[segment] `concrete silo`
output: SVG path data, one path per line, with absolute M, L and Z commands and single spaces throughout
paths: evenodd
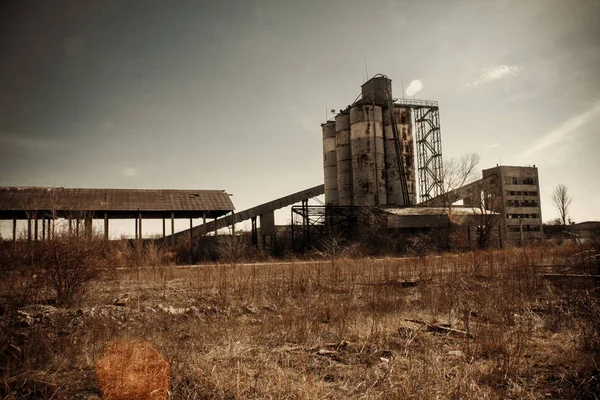
M 335 120 L 337 163 L 337 177 L 338 199 L 338 205 L 343 206 L 353 206 L 352 157 L 350 141 L 350 115 L 346 112 L 342 112 L 336 116 Z
M 401 206 L 408 205 L 406 201 L 405 190 L 411 204 L 415 204 L 415 186 L 414 153 L 413 151 L 411 114 L 409 109 L 398 106 L 394 106 L 394 114 L 392 119 L 388 108 L 383 110 L 384 128 L 385 152 L 386 187 L 387 201 L 387 205 L 392 206 Z M 392 123 L 395 123 L 398 137 L 398 148 L 396 145 Z M 400 155 L 403 161 L 401 165 L 398 164 L 398 156 Z M 401 177 L 402 171 L 406 185 L 404 187 Z
M 416 186 L 415 170 L 416 166 L 413 139 L 413 133 L 411 117 L 412 115 L 411 110 L 407 108 L 400 108 L 401 112 L 401 131 L 401 143 L 403 144 L 402 149 L 404 164 L 404 171 L 406 176 L 408 192 L 410 200 L 410 204 L 416 204 Z
M 358 105 L 350 109 L 350 143 L 352 158 L 353 191 L 354 205 L 359 206 L 377 206 L 386 204 L 386 190 L 384 160 L 383 124 L 381 107 L 369 105 Z
M 338 205 L 338 173 L 336 147 L 336 135 L 335 122 L 331 121 L 322 124 L 323 136 L 324 178 L 325 194 L 325 201 L 326 205 Z

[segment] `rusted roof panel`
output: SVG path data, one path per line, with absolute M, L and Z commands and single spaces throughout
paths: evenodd
M 0 210 L 7 211 L 37 210 L 110 211 L 116 212 L 149 211 L 230 211 L 235 209 L 229 195 L 223 190 L 178 190 L 118 189 L 92 189 L 41 187 L 0 187 Z

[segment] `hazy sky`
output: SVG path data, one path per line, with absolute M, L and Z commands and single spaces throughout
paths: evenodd
M 250 1 L 3 1 L 0 7 L 0 185 L 37 185 L 74 187 L 224 189 L 232 194 L 238 211 L 323 182 L 321 128 L 327 109 L 342 109 L 357 97 L 367 69 L 369 76 L 382 72 L 393 79 L 395 97 L 401 97 L 402 83 L 417 98 L 439 100 L 444 156 L 457 157 L 468 151 L 481 154 L 481 169 L 501 164 L 539 166 L 544 221 L 556 217 L 550 195 L 556 184 L 566 183 L 573 198 L 572 217 L 575 221 L 600 219 L 600 132 L 600 0 L 400 1 L 388 0 Z M 290 214 L 278 214 L 278 223 L 285 223 Z

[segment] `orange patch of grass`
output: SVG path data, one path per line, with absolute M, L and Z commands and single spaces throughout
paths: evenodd
M 169 365 L 155 348 L 146 341 L 138 339 L 125 339 L 114 341 L 108 344 L 101 358 L 96 365 L 96 373 L 98 382 L 105 399 L 118 400 L 153 400 L 164 399 L 168 396 L 169 378 Z

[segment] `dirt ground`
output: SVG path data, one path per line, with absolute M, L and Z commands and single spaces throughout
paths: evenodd
M 596 265 L 581 263 L 574 250 L 532 248 L 442 255 L 401 259 L 343 259 L 309 262 L 142 268 L 105 270 L 78 305 L 67 309 L 42 304 L 10 305 L 14 281 L 27 272 L 4 273 L 1 336 L 0 392 L 4 399 L 43 398 L 89 399 L 102 397 L 96 374 L 96 365 L 108 345 L 119 339 L 143 340 L 151 344 L 169 364 L 169 397 L 176 399 L 348 399 L 395 399 L 399 398 L 436 399 L 588 399 L 599 398 L 600 324 L 599 292 L 593 278 L 579 278 Z M 568 272 L 572 277 L 554 277 Z

